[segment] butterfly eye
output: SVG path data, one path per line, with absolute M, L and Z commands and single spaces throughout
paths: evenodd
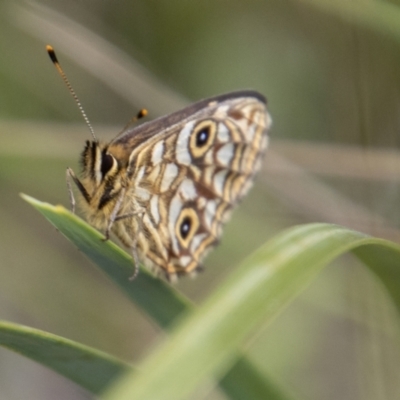
M 114 164 L 114 157 L 109 154 L 105 153 L 102 154 L 101 169 L 101 173 L 103 178 L 104 178 L 106 174 L 110 171 Z
M 191 208 L 186 208 L 181 211 L 176 224 L 176 234 L 182 247 L 187 248 L 191 240 L 195 234 L 199 226 L 199 219 L 195 211 Z
M 212 145 L 214 141 L 216 130 L 216 123 L 212 120 L 204 120 L 197 124 L 193 130 L 190 140 L 190 150 L 193 157 L 196 158 L 202 157 L 209 149 Z

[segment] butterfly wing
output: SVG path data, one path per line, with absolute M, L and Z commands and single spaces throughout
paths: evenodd
M 223 224 L 228 220 L 231 210 L 247 192 L 260 165 L 262 156 L 267 146 L 267 132 L 271 123 L 264 98 L 256 92 L 244 91 L 229 94 L 201 101 L 178 112 L 143 125 L 123 135 L 110 144 L 109 152 L 130 151 L 127 172 L 128 179 L 132 184 L 127 200 L 144 210 L 140 222 L 131 232 L 125 223 L 126 236 L 137 235 L 137 244 L 141 257 L 146 264 L 164 271 L 168 277 L 190 273 L 198 269 L 204 256 L 217 242 L 221 235 Z

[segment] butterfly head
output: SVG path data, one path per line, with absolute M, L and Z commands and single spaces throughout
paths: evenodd
M 113 155 L 108 152 L 108 146 L 97 141 L 91 141 L 87 140 L 81 156 L 81 161 L 83 172 L 83 176 L 89 180 L 96 187 L 100 186 L 106 179 L 118 174 L 120 168 L 117 160 Z

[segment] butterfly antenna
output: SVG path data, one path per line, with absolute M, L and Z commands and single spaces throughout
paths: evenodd
M 92 126 L 82 106 L 80 101 L 70 83 L 59 62 L 57 58 L 54 50 L 52 46 L 48 45 L 47 44 L 46 48 L 51 60 L 65 83 L 68 89 L 75 101 L 86 123 L 89 128 L 93 138 L 97 143 L 97 139 Z
M 148 115 L 148 113 L 147 109 L 141 109 L 137 114 L 137 115 L 130 120 L 124 127 L 115 137 L 113 140 L 114 140 L 126 131 L 131 125 L 135 123 L 142 118 Z

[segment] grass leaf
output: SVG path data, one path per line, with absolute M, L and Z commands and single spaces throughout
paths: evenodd
M 143 373 L 134 372 L 122 379 L 120 384 L 109 390 L 108 399 L 118 399 L 139 398 L 143 399 L 164 398 L 184 399 L 204 380 L 213 377 L 221 380 L 220 384 L 225 393 L 235 399 L 258 396 L 262 398 L 284 399 L 288 397 L 265 377 L 260 374 L 237 350 L 249 334 L 263 322 L 272 320 L 294 297 L 298 295 L 321 269 L 334 258 L 351 250 L 377 274 L 393 296 L 396 305 L 400 310 L 400 286 L 394 278 L 399 275 L 400 247 L 396 244 L 333 225 L 325 224 L 313 224 L 296 227 L 286 231 L 264 245 L 243 263 L 232 275 L 199 309 L 195 310 L 192 304 L 167 283 L 154 277 L 144 269 L 134 283 L 127 280 L 133 271 L 132 258 L 111 242 L 103 242 L 101 234 L 61 206 L 53 206 L 23 195 L 25 199 L 41 212 L 46 218 L 117 283 L 128 295 L 137 304 L 161 326 L 172 331 L 171 337 L 162 344 L 145 360 Z M 184 311 L 188 316 L 178 325 L 173 323 Z M 258 383 L 249 386 L 248 382 Z
M 126 400 L 134 398 L 145 400 L 160 398 L 179 400 L 187 398 L 200 383 L 211 376 L 220 377 L 229 369 L 236 351 L 251 332 L 258 327 L 261 322 L 271 321 L 294 297 L 298 295 L 324 266 L 339 255 L 356 248 L 359 256 L 369 246 L 380 247 L 382 254 L 388 255 L 394 262 L 400 276 L 400 246 L 384 240 L 372 238 L 363 234 L 333 225 L 325 224 L 310 224 L 289 229 L 264 245 L 244 262 L 221 287 L 204 302 L 201 306 L 178 325 L 173 331 L 169 339 L 156 348 L 143 363 L 141 373 L 130 373 L 108 391 L 107 400 Z
M 67 210 L 62 206 L 55 206 L 37 200 L 22 193 L 21 197 L 33 206 L 49 220 L 57 229 L 73 243 L 90 259 L 106 273 L 126 294 L 163 328 L 168 328 L 177 316 L 189 309 L 190 303 L 188 299 L 181 295 L 167 283 L 155 277 L 146 269 L 142 268 L 137 278 L 133 282 L 128 279 L 133 273 L 133 262 L 130 256 L 111 241 L 103 242 L 104 236 L 81 219 Z
M 123 372 L 131 369 L 129 365 L 103 352 L 59 336 L 35 329 L 3 321 L 0 321 L 0 345 L 17 352 L 50 368 L 80 385 L 95 394 L 99 394 L 115 379 Z
M 133 271 L 132 259 L 122 250 L 111 241 L 105 242 L 101 240 L 103 236 L 96 230 L 79 218 L 61 206 L 54 206 L 37 200 L 27 195 L 20 195 L 39 211 L 65 236 L 73 243 L 96 264 L 127 293 L 129 297 L 160 325 L 165 328 L 170 328 L 173 322 L 177 316 L 194 308 L 191 302 L 183 296 L 178 294 L 169 284 L 153 277 L 146 269 L 142 269 L 139 275 L 133 283 L 128 280 Z M 260 382 L 257 386 L 257 392 L 261 399 L 267 397 L 279 400 L 286 398 L 282 395 L 275 397 L 271 397 L 271 387 L 277 388 L 275 393 L 279 393 L 277 386 L 266 376 L 261 377 L 259 373 L 252 375 L 254 368 L 250 368 L 250 363 L 239 351 L 236 355 L 238 363 L 233 362 L 231 370 L 223 380 L 221 387 L 228 395 L 235 386 L 242 385 L 241 393 L 246 393 L 250 389 L 249 395 L 254 395 L 255 387 L 248 387 L 245 381 L 251 377 L 252 382 Z M 236 375 L 239 370 L 241 379 Z
M 235 362 L 234 366 L 232 367 L 220 381 L 220 386 L 229 397 L 231 400 L 263 400 L 267 399 L 272 400 L 288 400 L 293 398 L 286 393 L 279 387 L 263 374 L 250 362 L 246 358 L 241 358 Z

